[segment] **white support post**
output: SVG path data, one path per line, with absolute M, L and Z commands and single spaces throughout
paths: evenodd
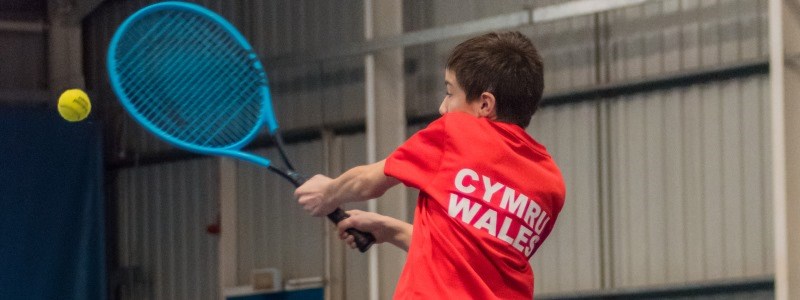
M 67 88 L 85 88 L 85 80 L 83 74 L 82 34 L 80 25 L 61 23 L 58 18 L 53 18 L 51 23 L 48 42 L 49 76 L 49 85 L 51 93 L 55 95 Z
M 83 70 L 82 28 L 81 21 L 104 1 L 100 0 L 72 1 L 68 0 L 48 0 L 49 26 L 28 26 L 17 29 L 24 30 L 42 30 L 49 29 L 48 50 L 48 62 L 49 85 L 51 94 L 55 95 L 68 88 L 78 88 L 85 89 L 85 80 Z
M 770 78 L 771 99 L 770 104 L 772 162 L 774 232 L 775 300 L 800 299 L 800 218 L 796 217 L 800 209 L 800 157 L 795 154 L 800 148 L 800 92 L 800 47 L 800 0 L 769 0 Z
M 325 277 L 327 281 L 325 287 L 325 300 L 346 300 L 346 290 L 345 286 L 346 270 L 346 251 L 350 250 L 345 245 L 338 237 L 337 231 L 336 227 L 325 224 Z M 334 132 L 329 130 L 322 131 L 323 154 L 323 161 L 327 162 L 322 174 L 341 174 L 344 168 L 341 158 L 343 154 L 341 137 L 337 139 Z
M 41 33 L 46 33 L 49 27 L 45 22 L 39 21 L 25 21 L 27 22 L 16 21 L 0 20 L 0 32 L 27 33 L 32 33 L 36 34 Z
M 220 297 L 224 300 L 224 291 L 228 288 L 237 287 L 238 261 L 237 198 L 236 185 L 237 161 L 231 158 L 218 158 L 219 166 L 219 197 L 220 231 L 218 249 L 218 273 Z
M 365 56 L 365 75 L 368 161 L 373 162 L 383 159 L 405 140 L 406 125 L 403 62 L 403 48 L 381 50 Z M 370 264 L 370 300 L 391 299 L 398 279 L 405 261 L 405 252 L 390 245 L 381 245 L 372 249 L 369 254 Z M 398 0 L 384 1 L 365 0 L 365 38 L 368 40 L 402 35 L 402 2 Z M 369 210 L 403 220 L 408 220 L 407 211 L 406 189 L 396 188 L 389 191 L 377 201 L 373 200 L 369 203 Z
M 66 9 L 64 22 L 68 24 L 75 24 L 80 26 L 82 20 L 95 10 L 98 6 L 104 2 L 104 0 L 55 0 L 62 3 L 67 2 L 67 4 L 62 6 Z

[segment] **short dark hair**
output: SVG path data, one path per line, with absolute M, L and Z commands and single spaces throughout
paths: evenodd
M 474 102 L 484 92 L 491 92 L 496 98 L 495 107 L 498 121 L 516 124 L 523 128 L 527 127 L 540 102 L 544 85 L 542 60 L 533 44 L 525 35 L 515 31 L 511 32 L 489 33 L 466 40 L 454 48 L 447 62 L 446 68 L 454 73 L 459 84 L 465 90 L 467 102 Z

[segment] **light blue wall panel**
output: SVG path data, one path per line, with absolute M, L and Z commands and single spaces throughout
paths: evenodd
M 536 114 L 528 131 L 533 137 L 547 148 L 561 170 L 567 189 L 565 204 L 556 222 L 554 230 L 531 260 L 535 278 L 535 293 L 540 294 L 601 289 L 601 279 L 601 199 L 597 176 L 599 172 L 598 103 L 587 102 L 581 104 L 546 107 Z
M 769 187 L 768 145 L 764 139 L 768 135 L 767 78 L 763 76 L 749 77 L 617 98 L 609 101 L 610 138 L 608 143 L 611 156 L 610 171 L 612 181 L 610 203 L 613 283 L 615 287 L 629 287 L 771 275 L 773 269 L 771 258 L 771 215 Z
M 220 295 L 218 287 L 218 267 L 216 263 L 218 255 L 218 237 L 207 232 L 206 227 L 216 221 L 218 211 L 218 167 L 215 159 L 202 159 L 160 165 L 126 169 L 119 172 L 117 178 L 118 258 L 120 266 L 131 271 L 124 278 L 129 280 L 122 282 L 121 295 L 124 299 L 218 299 Z
M 690 70 L 722 66 L 766 58 L 767 54 L 766 13 L 766 0 L 662 0 L 609 12 L 604 18 L 607 30 L 604 34 L 602 55 L 608 64 L 604 68 L 610 82 L 627 81 Z
M 276 268 L 280 270 L 284 280 L 324 276 L 324 226 L 330 225 L 327 219 L 311 217 L 297 203 L 293 195 L 294 187 L 287 181 L 262 167 L 243 162 L 237 162 L 237 196 L 238 284 L 243 285 L 251 285 L 251 271 L 255 269 L 268 268 Z M 299 172 L 310 175 L 321 172 L 323 163 L 321 142 L 315 142 L 287 145 L 287 154 Z M 275 149 L 257 153 L 276 159 L 275 163 L 280 164 L 280 157 Z

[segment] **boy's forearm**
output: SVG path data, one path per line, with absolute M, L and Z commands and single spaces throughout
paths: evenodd
M 339 205 L 348 202 L 354 202 L 363 201 L 379 197 L 384 194 L 386 190 L 399 183 L 397 179 L 384 175 L 384 160 L 376 163 L 356 167 L 351 169 L 334 179 L 330 187 L 329 194 L 332 200 Z
M 413 225 L 390 217 L 386 217 L 384 224 L 389 234 L 387 236 L 387 242 L 392 244 L 405 251 L 408 251 L 410 245 L 413 229 Z

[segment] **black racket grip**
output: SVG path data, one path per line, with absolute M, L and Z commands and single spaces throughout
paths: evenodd
M 346 232 L 354 237 L 357 247 L 361 253 L 366 252 L 375 242 L 374 236 L 370 233 L 360 231 L 354 228 L 345 229 Z M 286 170 L 288 171 L 278 173 L 283 175 L 297 187 L 306 182 L 308 178 L 292 170 Z M 338 208 L 334 211 L 326 216 L 335 224 L 337 224 L 350 216 L 340 208 Z
M 375 238 L 371 233 L 367 232 L 363 232 L 358 230 L 354 228 L 350 228 L 345 230 L 346 232 L 354 237 L 358 250 L 363 253 L 367 251 L 375 242 Z M 337 224 L 341 221 L 349 217 L 350 216 L 341 209 L 342 208 L 338 208 L 334 211 L 326 216 L 335 224 Z

